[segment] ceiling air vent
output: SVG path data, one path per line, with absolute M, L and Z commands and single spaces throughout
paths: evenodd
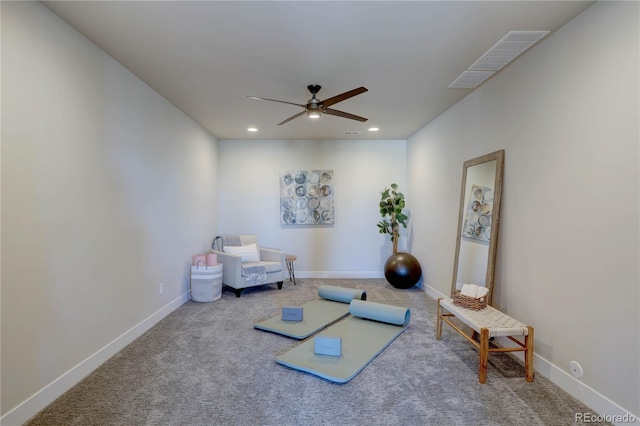
M 357 135 L 361 135 L 361 131 L 345 131 L 344 130 L 343 135 L 348 136 Z
M 524 52 L 549 33 L 549 31 L 510 31 L 500 40 L 477 60 L 452 83 L 447 87 L 451 88 L 475 88 Z
M 453 82 L 447 87 L 451 88 L 475 88 L 495 73 L 495 71 L 465 71 Z

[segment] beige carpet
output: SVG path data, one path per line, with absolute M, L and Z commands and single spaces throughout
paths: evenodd
M 575 413 L 593 412 L 539 374 L 532 383 L 525 383 L 523 366 L 507 354 L 491 354 L 486 384 L 480 385 L 477 378 L 478 352 L 458 334 L 446 326 L 441 341 L 435 339 L 436 302 L 420 289 L 398 290 L 381 280 L 340 280 L 298 279 L 296 287 L 287 281 L 280 291 L 273 285 L 248 290 L 239 298 L 226 288 L 220 300 L 210 303 L 186 303 L 29 421 L 28 425 L 418 425 L 573 425 Z M 365 289 L 369 301 L 409 307 L 411 311 L 410 327 L 347 384 L 338 384 L 276 364 L 274 357 L 299 344 L 296 340 L 253 328 L 253 323 L 276 315 L 284 305 L 298 305 L 317 298 L 317 287 L 324 284 Z

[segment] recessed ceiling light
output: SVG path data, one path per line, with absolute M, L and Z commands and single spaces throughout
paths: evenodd
M 379 128 L 377 127 L 372 127 L 368 129 L 368 131 L 372 132 L 376 132 L 379 131 Z
M 247 131 L 252 132 L 257 132 L 258 130 L 257 128 L 253 127 L 249 127 L 247 130 Z

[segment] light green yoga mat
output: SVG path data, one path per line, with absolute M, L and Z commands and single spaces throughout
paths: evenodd
M 316 335 L 342 338 L 342 355 L 338 357 L 323 355 L 316 355 L 314 351 L 314 338 L 310 339 L 281 355 L 276 357 L 276 362 L 291 368 L 307 372 L 337 383 L 345 383 L 353 378 L 407 328 L 410 320 L 410 310 L 406 308 L 358 300 L 353 300 L 350 305 L 351 316 L 331 326 Z
M 298 322 L 292 321 L 283 321 L 280 314 L 268 319 L 254 324 L 254 328 L 279 334 L 296 339 L 303 339 L 312 335 L 349 314 L 349 303 L 354 299 L 366 299 L 366 292 L 356 289 L 352 289 L 334 286 L 323 285 L 318 288 L 318 294 L 322 299 L 308 302 L 302 305 L 303 309 L 303 321 Z

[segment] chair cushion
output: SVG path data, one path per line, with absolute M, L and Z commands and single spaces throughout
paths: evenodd
M 278 272 L 282 270 L 282 264 L 279 262 L 266 261 L 262 261 L 254 262 L 256 261 L 252 261 L 248 262 L 243 262 L 242 266 L 244 267 L 261 266 L 265 267 L 265 272 L 267 273 Z
M 251 245 L 235 246 L 223 246 L 223 252 L 227 253 L 241 256 L 241 263 L 250 262 L 259 262 L 260 258 L 257 246 L 256 244 L 249 244 Z

